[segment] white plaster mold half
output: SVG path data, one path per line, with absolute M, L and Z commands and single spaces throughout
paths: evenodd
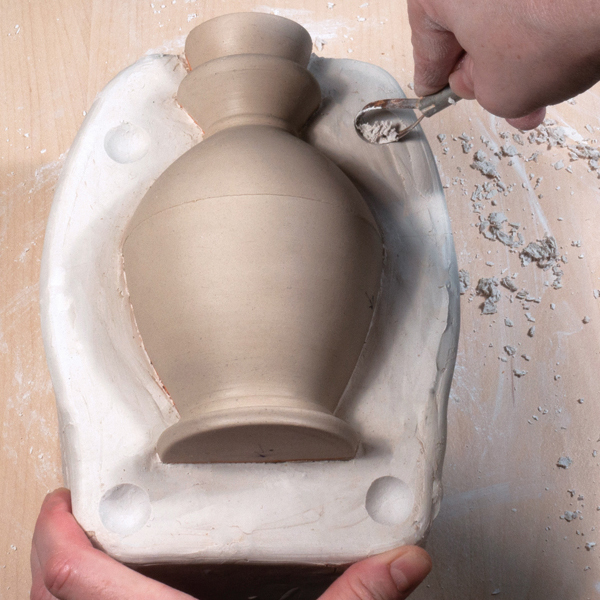
M 383 235 L 386 254 L 380 293 L 367 342 L 335 414 L 357 430 L 362 443 L 354 460 L 263 464 L 162 464 L 156 453 L 157 439 L 180 418 L 146 355 L 131 311 L 121 253 L 126 226 L 149 187 L 172 162 L 202 139 L 202 132 L 174 98 L 186 70 L 178 56 L 148 55 L 118 75 L 101 93 L 89 113 L 69 153 L 56 194 L 46 232 L 41 281 L 42 332 L 58 405 L 65 484 L 72 489 L 74 514 L 89 535 L 110 555 L 129 564 L 209 564 L 239 561 L 317 565 L 345 564 L 402 544 L 421 542 L 438 510 L 441 497 L 441 469 L 445 445 L 446 408 L 458 340 L 459 316 L 457 267 L 445 199 L 430 148 L 421 130 L 399 144 L 380 146 L 364 143 L 353 130 L 354 115 L 364 104 L 379 98 L 402 96 L 402 91 L 389 74 L 374 66 L 349 60 L 313 58 L 309 67 L 321 86 L 324 102 L 305 133 L 305 139 L 337 163 L 354 182 L 371 209 Z

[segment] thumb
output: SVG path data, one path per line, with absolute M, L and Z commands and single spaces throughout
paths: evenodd
M 472 58 L 469 54 L 465 54 L 449 76 L 449 83 L 451 88 L 454 93 L 465 99 L 475 99 L 475 88 L 473 71 L 474 65 Z
M 421 96 L 432 94 L 443 88 L 448 82 L 448 78 L 462 54 L 463 50 L 453 33 L 440 25 L 427 14 L 419 0 L 408 0 L 408 14 L 412 32 L 412 40 L 415 69 L 414 81 L 416 95 Z
M 318 600 L 404 600 L 420 584 L 430 571 L 432 565 L 430 557 L 425 550 L 415 546 L 405 546 L 364 560 L 353 565 L 338 579 L 326 591 Z

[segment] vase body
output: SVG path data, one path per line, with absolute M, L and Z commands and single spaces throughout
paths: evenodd
M 357 432 L 333 413 L 354 369 L 367 335 L 380 283 L 383 254 L 380 233 L 361 195 L 338 167 L 293 134 L 320 103 L 318 87 L 305 67 L 310 53 L 310 37 L 298 24 L 272 15 L 240 14 L 217 18 L 194 29 L 185 50 L 194 69 L 183 81 L 178 98 L 209 136 L 176 161 L 151 187 L 129 224 L 123 250 L 128 287 L 136 320 L 149 356 L 182 418 L 160 436 L 157 450 L 163 462 L 257 462 L 346 459 L 354 457 L 358 444 Z M 229 42 L 223 32 L 237 32 Z

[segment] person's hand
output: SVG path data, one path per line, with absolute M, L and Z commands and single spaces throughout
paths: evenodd
M 94 548 L 72 515 L 70 493 L 67 489 L 59 489 L 46 496 L 35 527 L 31 555 L 32 580 L 31 600 L 188 600 L 193 600 L 190 596 L 144 576 L 124 566 L 101 551 Z M 353 565 L 322 595 L 321 600 L 404 600 L 425 577 L 431 569 L 431 561 L 426 551 L 408 545 L 362 561 Z
M 488 111 L 508 120 L 510 124 L 521 129 L 530 129 L 540 124 L 545 116 L 545 107 L 568 99 L 586 90 L 600 79 L 600 13 L 597 0 L 573 0 L 566 2 L 551 0 L 408 0 L 408 13 L 411 26 L 415 65 L 415 91 L 419 96 L 434 93 L 449 83 L 453 91 L 463 98 L 475 99 Z

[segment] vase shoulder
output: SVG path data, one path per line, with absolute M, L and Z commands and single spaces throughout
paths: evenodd
M 146 195 L 129 225 L 129 232 L 133 231 L 139 224 L 154 215 L 183 204 L 211 198 L 247 195 L 262 195 L 304 198 L 333 205 L 341 211 L 355 214 L 377 228 L 371 213 L 359 192 L 344 172 L 330 160 L 310 145 L 278 128 L 258 126 L 246 126 L 225 130 L 196 146 L 183 155 L 160 176 Z

